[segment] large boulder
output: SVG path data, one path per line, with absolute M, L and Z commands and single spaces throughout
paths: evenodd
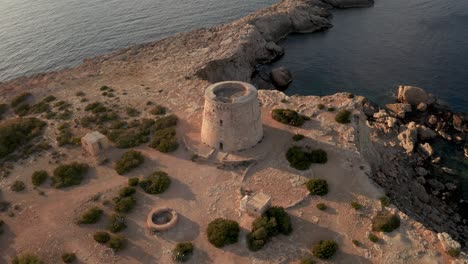
M 266 43 L 265 47 L 272 55 L 275 59 L 280 57 L 284 55 L 284 48 L 283 48 L 280 46 L 279 46 L 274 42 L 271 41 Z
M 392 112 L 400 118 L 405 118 L 406 114 L 407 113 L 412 111 L 411 105 L 406 103 L 395 103 L 393 104 L 386 104 L 386 108 Z
M 423 143 L 425 144 L 419 144 L 419 148 L 420 152 L 421 152 L 428 157 L 431 157 L 434 153 L 432 146 L 428 143 Z
M 399 102 L 404 103 L 408 103 L 416 107 L 420 104 L 423 103 L 427 105 L 429 105 L 433 104 L 435 100 L 434 97 L 421 88 L 412 86 L 406 86 L 400 85 L 398 89 L 397 97 Z
M 467 159 L 468 157 L 468 145 L 467 143 L 464 147 L 464 154 Z
M 418 134 L 416 125 L 414 122 L 410 122 L 406 127 L 402 126 L 403 129 L 398 136 L 398 138 L 400 141 L 400 146 L 401 146 L 405 149 L 408 154 L 413 152 L 417 141 Z
M 458 113 L 457 114 L 453 114 L 452 119 L 452 123 L 454 128 L 459 131 L 464 131 L 468 132 L 468 117 L 466 114 Z
M 293 80 L 291 72 L 286 68 L 282 66 L 272 70 L 271 74 L 271 78 L 272 82 L 278 89 L 283 90 L 287 88 L 292 82 Z
M 435 138 L 437 135 L 433 130 L 423 125 L 417 125 L 418 135 L 419 139 L 424 140 L 429 140 Z

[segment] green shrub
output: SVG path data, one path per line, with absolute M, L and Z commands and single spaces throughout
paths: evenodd
M 156 171 L 143 180 L 139 183 L 141 188 L 147 193 L 152 194 L 159 194 L 165 192 L 169 187 L 171 183 L 171 181 L 169 177 L 166 172 L 160 171 Z
M 85 96 L 85 93 L 83 91 L 79 91 L 75 93 L 75 95 L 80 97 Z
M 179 145 L 176 136 L 176 130 L 173 126 L 168 128 L 160 129 L 155 132 L 150 143 L 150 147 L 154 148 L 161 152 L 166 153 L 174 151 L 178 148 Z
M 157 131 L 158 130 L 175 126 L 177 125 L 178 120 L 177 116 L 173 115 L 169 115 L 167 116 L 158 118 L 155 123 L 154 127 Z
M 115 129 L 111 130 L 107 135 L 111 141 L 116 143 L 117 147 L 122 148 L 126 148 L 139 146 L 140 144 L 148 142 L 150 133 L 156 121 L 149 119 L 143 119 L 140 121 L 134 121 L 129 124 L 125 124 L 125 126 Z
M 48 103 L 44 102 L 39 102 L 39 103 L 32 105 L 29 110 L 29 113 L 36 114 L 44 113 L 50 111 L 50 105 Z
M 306 256 L 308 257 L 304 257 L 303 260 L 302 258 L 300 264 L 314 264 L 316 263 L 312 257 L 310 256 Z
M 106 112 L 108 109 L 105 107 L 103 103 L 99 102 L 89 103 L 85 108 L 85 111 L 90 111 L 95 114 Z
M 450 248 L 447 252 L 448 255 L 455 258 L 459 256 L 461 252 L 461 250 L 459 249 Z
M 320 164 L 326 163 L 328 159 L 327 154 L 324 150 L 320 149 L 308 151 L 305 150 L 301 147 L 297 146 L 293 146 L 288 149 L 286 154 L 286 158 L 288 161 L 291 167 L 300 170 L 305 170 L 309 169 L 312 163 L 322 163 Z
M 12 261 L 12 264 L 44 264 L 44 263 L 41 259 L 34 255 L 30 254 L 22 254 L 22 255 L 14 257 Z
M 361 242 L 357 240 L 353 239 L 352 242 L 354 245 L 358 247 L 361 246 Z
M 117 161 L 115 168 L 118 174 L 122 175 L 129 172 L 134 169 L 136 168 L 144 162 L 144 158 L 141 152 L 135 151 L 136 150 L 131 150 L 126 152 L 122 155 L 121 159 Z
M 139 178 L 133 177 L 134 178 L 129 178 L 128 181 L 128 185 L 134 187 L 138 185 L 139 183 Z
M 119 192 L 119 196 L 121 197 L 125 197 L 132 196 L 136 191 L 136 189 L 131 187 L 123 187 Z
M 331 112 L 335 111 L 335 108 L 334 107 L 330 107 L 326 110 L 329 112 Z
M 351 99 L 355 97 L 354 94 L 350 93 L 346 96 Z
M 43 128 L 47 123 L 35 118 L 18 118 L 16 119 L 7 121 L 0 124 L 0 158 L 5 157 L 13 152 L 19 148 L 25 145 L 37 137 L 42 134 Z
M 136 199 L 132 196 L 128 196 L 126 197 L 115 197 L 114 199 L 115 205 L 114 210 L 119 213 L 127 213 L 131 211 L 136 204 Z
M 193 252 L 194 248 L 193 244 L 189 242 L 184 242 L 186 243 L 178 243 L 174 249 L 172 251 L 172 256 L 174 261 L 177 262 L 184 262 L 188 260 L 191 256 Z
M 389 197 L 385 196 L 384 196 L 380 198 L 379 197 L 380 202 L 383 207 L 388 207 L 390 205 L 390 201 Z
M 209 223 L 207 229 L 207 234 L 209 242 L 216 247 L 220 248 L 226 245 L 235 243 L 238 241 L 238 237 L 240 229 L 239 224 L 235 221 L 221 218 L 217 218 Z
M 108 90 L 110 88 L 108 86 L 104 85 L 105 86 L 101 86 L 100 89 L 102 91 Z
M 110 236 L 108 232 L 102 231 L 97 231 L 93 236 L 94 240 L 99 243 L 103 244 L 107 243 L 110 239 Z
M 252 251 L 257 251 L 261 249 L 270 239 L 270 238 L 279 234 L 289 235 L 292 231 L 291 219 L 283 207 L 271 207 L 261 216 L 255 219 L 252 225 L 252 231 L 247 236 L 248 247 Z
M 76 255 L 73 253 L 63 253 L 61 257 L 63 262 L 66 263 L 71 263 L 75 261 L 76 259 Z
M 305 121 L 309 119 L 308 118 L 304 116 L 299 114 L 295 111 L 290 109 L 274 109 L 272 112 L 272 118 L 275 120 L 284 124 L 290 125 L 298 127 L 302 126 Z
M 322 259 L 327 260 L 331 259 L 338 249 L 338 245 L 335 241 L 331 240 L 320 240 L 318 243 L 313 246 L 312 251 L 313 255 L 318 258 Z
M 33 95 L 30 93 L 28 93 L 26 92 L 19 95 L 14 98 L 13 99 L 10 104 L 12 108 L 14 108 L 23 103 L 30 97 Z
M 114 233 L 115 233 L 119 232 L 123 230 L 127 227 L 125 217 L 122 215 L 118 214 L 114 214 L 110 217 L 109 230 Z
M 371 242 L 376 243 L 380 240 L 379 239 L 375 234 L 371 233 L 369 233 L 368 238 Z
M 115 251 L 113 252 L 116 252 L 124 249 L 126 242 L 126 240 L 124 236 L 122 235 L 113 235 L 109 241 L 109 247 Z
M 293 141 L 299 141 L 303 139 L 304 139 L 304 135 L 300 134 L 295 134 L 293 137 Z
M 385 211 L 380 211 L 372 220 L 372 230 L 374 231 L 387 232 L 391 232 L 396 229 L 400 226 L 400 219 L 395 215 Z
M 0 118 L 2 118 L 2 116 L 6 113 L 8 109 L 8 105 L 6 104 L 0 104 Z
M 360 210 L 364 207 L 358 202 L 354 201 L 352 203 L 351 201 L 351 206 L 356 210 Z
M 320 179 L 310 179 L 306 184 L 306 188 L 307 188 L 311 195 L 316 195 L 323 196 L 327 194 L 328 192 L 328 184 L 326 180 Z
M 165 107 L 158 105 L 154 106 L 150 111 L 150 114 L 157 115 L 162 115 L 166 114 L 167 110 Z
M 73 163 L 60 165 L 54 170 L 52 180 L 52 185 L 56 188 L 63 188 L 75 185 L 79 185 L 82 181 L 87 172 L 89 167 L 87 164 L 74 162 Z
M 317 105 L 317 107 L 320 111 L 321 110 L 325 109 L 325 105 L 320 103 L 320 104 Z
M 316 206 L 319 210 L 323 211 L 327 209 L 328 208 L 326 204 L 322 203 L 318 203 Z
M 350 120 L 351 112 L 347 110 L 342 110 L 338 112 L 335 117 L 335 121 L 342 124 L 350 123 Z
M 22 104 L 13 109 L 15 113 L 15 114 L 21 117 L 28 115 L 30 111 L 31 107 L 29 104 Z
M 130 117 L 135 117 L 139 115 L 141 113 L 136 109 L 131 107 L 127 107 L 126 110 L 127 115 Z
M 39 186 L 45 182 L 49 176 L 47 172 L 43 170 L 39 170 L 41 171 L 35 171 L 32 175 L 31 179 L 34 186 Z
M 20 192 L 24 190 L 25 189 L 25 185 L 24 182 L 17 180 L 15 181 L 14 181 L 10 187 L 11 190 L 15 192 Z
M 95 207 L 88 209 L 80 218 L 78 221 L 78 224 L 92 224 L 97 223 L 100 219 L 103 213 L 103 212 L 100 208 L 96 207 Z

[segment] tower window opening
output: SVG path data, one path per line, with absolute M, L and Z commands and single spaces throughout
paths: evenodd
M 223 124 L 223 120 L 220 120 L 220 126 L 224 125 Z

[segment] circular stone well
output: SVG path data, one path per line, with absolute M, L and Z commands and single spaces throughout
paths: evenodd
M 153 230 L 160 231 L 167 230 L 173 227 L 174 227 L 177 222 L 178 218 L 178 215 L 176 211 L 170 208 L 156 208 L 158 209 L 153 209 L 148 215 L 147 220 L 147 224 L 148 228 L 155 229 Z

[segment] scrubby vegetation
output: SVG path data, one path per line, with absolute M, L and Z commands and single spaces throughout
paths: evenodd
M 338 249 L 338 245 L 335 241 L 331 240 L 320 240 L 318 243 L 313 246 L 312 251 L 313 255 L 318 258 L 322 259 L 327 260 L 331 259 Z
M 127 213 L 131 211 L 136 204 L 136 200 L 133 196 L 129 195 L 130 196 L 120 197 L 115 197 L 114 199 L 115 207 L 114 205 L 114 210 L 119 213 Z
M 166 108 L 160 105 L 157 105 L 153 107 L 150 111 L 151 114 L 156 115 L 162 115 L 166 114 L 167 110 Z
M 322 211 L 326 210 L 328 208 L 326 204 L 322 203 L 319 203 L 316 205 L 317 209 L 318 209 Z
M 327 154 L 324 150 L 320 149 L 314 150 L 305 149 L 299 146 L 291 146 L 286 153 L 286 157 L 289 162 L 290 166 L 296 169 L 301 170 L 305 170 L 309 169 L 312 163 L 322 163 L 320 164 L 326 163 L 328 159 Z
M 355 201 L 351 202 L 351 206 L 356 210 L 360 210 L 364 207 L 359 203 L 360 202 Z
M 135 151 L 136 150 L 132 150 L 125 152 L 122 156 L 120 160 L 118 160 L 115 166 L 115 170 L 116 170 L 118 174 L 122 175 L 129 172 L 134 169 L 136 168 L 144 162 L 144 158 L 141 152 Z
M 40 171 L 36 171 L 32 174 L 31 179 L 33 185 L 37 187 L 38 186 L 42 185 L 47 179 L 49 176 L 47 172 L 48 171 L 41 170 Z
M 119 232 L 123 230 L 127 227 L 126 222 L 126 220 L 124 216 L 119 214 L 114 214 L 110 217 L 109 230 L 114 233 L 115 233 Z
M 122 235 L 113 235 L 110 239 L 108 243 L 108 246 L 116 252 L 121 250 L 124 249 L 126 242 L 126 238 Z
M 240 229 L 239 224 L 235 221 L 221 218 L 217 218 L 209 223 L 207 229 L 207 236 L 210 243 L 216 247 L 220 248 L 226 245 L 235 243 L 238 241 L 238 237 Z
M 447 252 L 448 255 L 455 258 L 459 256 L 461 252 L 461 250 L 459 249 L 450 248 Z
M 297 141 L 296 142 L 301 140 L 304 139 L 304 135 L 300 134 L 295 134 L 293 137 L 293 141 Z
M 314 264 L 316 263 L 312 257 L 310 256 L 306 256 L 308 257 L 304 257 L 303 260 L 302 258 L 300 264 Z
M 15 192 L 20 192 L 24 190 L 25 188 L 26 187 L 24 182 L 17 180 L 15 181 L 14 181 L 10 187 L 11 190 Z
M 161 152 L 166 153 L 174 151 L 178 148 L 179 145 L 177 139 L 176 134 L 176 130 L 174 127 L 171 127 L 162 129 L 156 131 L 153 136 L 150 143 L 150 147 L 154 148 Z
M 352 242 L 356 247 L 360 247 L 361 246 L 361 242 L 355 239 L 353 239 Z
M 131 107 L 127 107 L 126 110 L 127 115 L 130 117 L 135 117 L 139 115 L 141 113 L 136 109 Z
M 88 209 L 80 218 L 78 221 L 78 224 L 92 224 L 97 223 L 100 219 L 103 213 L 103 212 L 100 208 L 96 207 L 95 207 Z
M 167 116 L 158 118 L 155 123 L 155 124 L 154 128 L 157 130 L 176 126 L 178 122 L 178 120 L 177 116 L 173 115 L 169 115 Z
M 325 105 L 320 103 L 320 104 L 317 105 L 317 107 L 320 111 L 321 110 L 325 109 Z
M 384 196 L 380 198 L 379 197 L 380 202 L 383 207 L 388 207 L 390 205 L 390 201 L 389 197 L 385 196 Z
M 102 231 L 97 231 L 93 236 L 94 240 L 99 243 L 103 244 L 107 243 L 110 239 L 110 234 L 108 232 Z
M 167 173 L 166 173 L 162 171 L 156 171 L 143 180 L 139 183 L 141 188 L 147 193 L 152 194 L 159 194 L 165 192 L 169 187 L 171 183 L 171 181 Z
M 43 127 L 47 124 L 39 119 L 33 118 L 20 118 L 4 122 L 0 126 L 0 158 L 6 157 L 8 155 L 12 153 L 19 148 L 25 145 L 37 137 L 42 134 Z
M 305 121 L 310 119 L 309 118 L 303 115 L 298 114 L 296 111 L 289 109 L 274 109 L 272 112 L 272 118 L 275 120 L 284 124 L 290 125 L 298 127 L 302 126 Z
M 271 207 L 261 216 L 254 220 L 252 224 L 252 231 L 247 236 L 247 240 L 249 249 L 253 251 L 257 251 L 261 249 L 272 237 L 279 234 L 288 235 L 292 232 L 292 226 L 290 217 L 285 210 L 281 207 Z
M 320 179 L 310 179 L 306 184 L 306 188 L 307 188 L 311 195 L 316 195 L 323 196 L 327 194 L 328 192 L 328 184 L 326 180 Z
M 25 102 L 26 100 L 32 96 L 32 94 L 26 92 L 19 95 L 14 98 L 13 99 L 10 104 L 12 108 L 14 108 Z
M 133 177 L 134 178 L 129 178 L 128 181 L 128 185 L 134 187 L 138 185 L 139 183 L 139 178 Z
M 400 226 L 400 219 L 395 215 L 385 211 L 380 211 L 372 220 L 372 229 L 373 231 L 386 232 L 391 232 L 396 229 Z
M 119 197 L 127 197 L 131 196 L 136 193 L 136 189 L 131 187 L 122 187 L 124 188 L 120 189 L 119 193 Z
M 78 138 L 74 138 L 72 133 L 71 130 L 69 123 L 63 123 L 58 127 L 59 133 L 57 137 L 57 141 L 59 146 L 70 145 L 77 145 L 80 143 L 80 139 Z
M 66 263 L 71 263 L 75 261 L 76 259 L 76 255 L 73 253 L 63 253 L 61 257 L 63 262 Z
M 12 261 L 12 264 L 44 264 L 44 262 L 38 257 L 34 255 L 30 254 L 22 254 L 22 255 L 14 257 Z
M 342 110 L 338 112 L 335 117 L 335 121 L 342 124 L 350 123 L 350 120 L 351 112 L 347 110 Z
M 87 164 L 74 162 L 73 163 L 60 165 L 54 170 L 52 180 L 52 185 L 56 188 L 63 188 L 75 185 L 79 185 L 82 181 L 87 172 L 89 167 Z
M 177 262 L 184 262 L 188 260 L 191 256 L 193 253 L 194 247 L 192 243 L 190 242 L 186 242 L 182 243 L 178 243 L 176 246 L 172 251 L 172 256 L 174 261 Z
M 375 234 L 371 233 L 369 233 L 368 236 L 368 238 L 371 242 L 376 243 L 380 240 L 379 239 Z
M 156 122 L 151 119 L 134 120 L 128 124 L 124 122 L 119 121 L 112 123 L 110 128 L 104 132 L 112 142 L 116 143 L 118 148 L 126 148 L 135 147 L 148 142 L 150 134 Z

